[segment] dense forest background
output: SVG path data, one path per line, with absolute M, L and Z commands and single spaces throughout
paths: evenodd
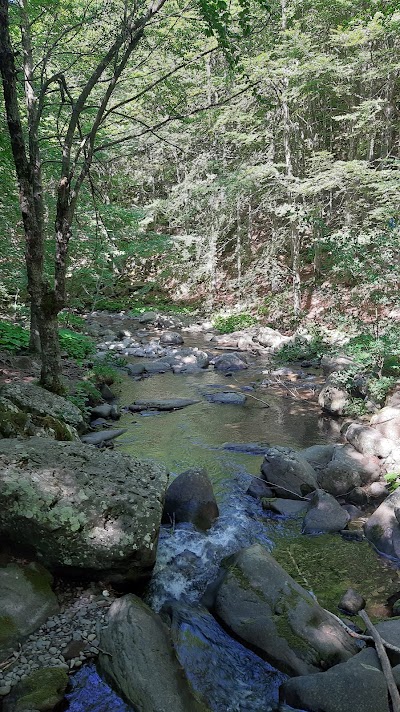
M 306 317 L 338 325 L 345 319 L 373 320 L 398 316 L 400 141 L 399 92 L 400 6 L 389 0 L 273 0 L 268 6 L 244 4 L 228 7 L 223 0 L 201 5 L 175 0 L 164 5 L 157 19 L 149 23 L 141 42 L 116 85 L 96 135 L 92 159 L 76 205 L 67 269 L 68 306 L 77 309 L 127 309 L 149 304 L 174 303 L 218 309 L 249 310 L 289 329 Z M 44 97 L 38 131 L 44 192 L 45 271 L 50 283 L 54 277 L 54 230 L 63 133 L 69 110 L 103 50 L 113 38 L 123 3 L 84 3 L 80 0 L 25 0 L 10 6 L 10 27 L 18 72 L 21 112 L 27 144 L 30 137 L 24 106 L 24 21 L 29 26 L 32 43 L 32 83 Z M 23 232 L 15 171 L 2 98 L 0 94 L 0 298 L 3 308 L 21 316 L 27 304 Z M 102 100 L 103 83 L 100 78 L 79 121 L 83 137 Z

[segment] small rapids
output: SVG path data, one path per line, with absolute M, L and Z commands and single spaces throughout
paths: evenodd
M 299 404 L 274 396 L 271 400 L 273 407 L 269 408 L 250 398 L 244 407 L 212 404 L 203 398 L 199 403 L 179 411 L 158 414 L 154 417 L 144 417 L 140 414 L 124 413 L 120 426 L 128 430 L 116 445 L 128 454 L 159 459 L 169 468 L 173 476 L 192 466 L 205 467 L 212 479 L 220 512 L 219 518 L 207 533 L 197 531 L 190 524 L 166 525 L 161 528 L 156 564 L 144 599 L 155 611 L 168 610 L 171 617 L 171 631 L 178 658 L 193 687 L 213 712 L 265 712 L 278 709 L 278 690 L 286 677 L 226 633 L 202 604 L 208 587 L 217 577 L 222 559 L 257 542 L 271 550 L 274 538 L 288 536 L 284 519 L 263 510 L 259 501 L 245 494 L 252 477 L 259 474 L 264 443 L 297 447 L 303 447 L 330 439 L 322 430 L 317 411 L 308 404 Z M 124 380 L 121 406 L 127 405 L 137 398 L 197 398 L 211 388 L 227 388 L 227 380 L 223 375 L 211 371 L 183 376 L 163 374 L 142 381 Z M 74 675 L 69 701 L 69 712 L 133 712 L 98 676 L 94 666 L 87 666 Z M 242 391 L 261 374 L 257 371 L 238 375 Z

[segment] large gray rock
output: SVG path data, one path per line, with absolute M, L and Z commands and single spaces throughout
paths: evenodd
M 25 566 L 10 564 L 5 567 L 0 567 L 0 661 L 10 653 L 17 641 L 35 631 L 49 617 L 57 613 L 59 608 L 57 599 L 51 588 L 52 576 L 41 566 L 33 563 Z
M 345 433 L 345 437 L 356 450 L 365 455 L 370 455 L 382 458 L 389 456 L 393 449 L 394 445 L 393 441 L 387 438 L 375 429 L 369 426 L 356 423 L 352 423 L 347 429 Z
M 100 669 L 110 683 L 134 708 L 144 712 L 206 712 L 206 708 L 196 699 L 185 675 L 177 660 L 169 632 L 158 615 L 151 610 L 142 600 L 131 594 L 116 600 L 110 608 L 107 625 L 102 628 L 100 635 L 100 649 L 99 662 Z
M 279 497 L 296 499 L 307 495 L 318 487 L 316 473 L 314 469 L 300 453 L 290 448 L 282 447 L 271 447 L 266 451 L 261 468 L 262 476 L 273 488 Z
M 215 359 L 214 364 L 214 368 L 219 371 L 228 372 L 242 370 L 247 369 L 248 367 L 244 360 L 238 354 L 234 353 L 229 353 L 227 354 L 223 354 Z
M 52 418 L 62 421 L 76 429 L 78 432 L 82 432 L 85 426 L 84 420 L 81 411 L 74 405 L 67 400 L 40 387 L 31 383 L 11 383 L 1 387 L 0 392 L 0 396 L 5 398 L 17 406 L 20 410 L 44 417 L 49 416 Z
M 397 517 L 400 511 L 400 488 L 391 493 L 371 516 L 364 526 L 364 531 L 367 538 L 378 551 L 395 559 L 400 559 L 400 525 Z
M 360 366 L 354 360 L 344 355 L 333 356 L 323 355 L 321 361 L 321 365 L 323 373 L 326 378 L 330 376 L 333 372 L 339 372 L 347 370 L 351 370 Z
M 180 345 L 184 343 L 184 339 L 180 333 L 172 331 L 166 331 L 161 334 L 160 339 L 160 344 L 165 345 Z
M 346 390 L 337 386 L 332 383 L 327 382 L 327 383 L 321 390 L 319 394 L 318 401 L 319 404 L 322 409 L 330 414 L 339 416 L 343 414 L 350 401 L 350 395 Z
M 226 576 L 216 594 L 215 605 L 216 613 L 235 634 L 248 643 L 262 656 L 283 672 L 293 675 L 301 675 L 313 673 L 349 659 L 357 650 L 356 644 L 335 619 L 316 602 L 312 595 L 295 582 L 262 546 L 256 545 L 241 551 L 234 562 L 229 564 Z
M 395 407 L 393 406 L 386 406 L 371 418 L 370 425 L 382 435 L 390 440 L 392 440 L 400 444 L 400 406 Z
M 0 441 L 0 532 L 16 543 L 33 547 L 43 563 L 51 569 L 67 568 L 82 575 L 91 575 L 95 572 L 104 575 L 134 579 L 148 575 L 154 563 L 163 504 L 168 475 L 164 467 L 154 461 L 134 458 L 115 452 L 103 451 L 78 443 L 57 442 L 40 438 L 32 438 L 28 441 L 8 440 Z
M 317 490 L 313 495 L 310 507 L 304 519 L 303 526 L 303 533 L 308 534 L 314 534 L 334 532 L 338 532 L 345 528 L 350 518 L 349 513 L 341 507 L 335 498 L 322 490 Z
M 207 473 L 204 469 L 191 468 L 177 476 L 168 488 L 165 500 L 163 519 L 165 523 L 178 522 L 190 522 L 200 529 L 205 530 L 210 528 L 219 515 L 219 511 L 215 498 L 212 485 Z
M 399 648 L 400 648 L 400 620 L 398 617 L 395 618 L 384 620 L 377 624 L 376 627 L 383 640 Z M 396 665 L 400 665 L 400 654 L 393 651 L 387 650 L 390 659 L 392 664 Z
M 285 702 L 297 709 L 308 710 L 312 712 L 389 712 L 387 689 L 385 679 L 382 672 L 378 657 L 374 649 L 367 648 L 356 655 L 347 662 L 340 664 L 321 674 L 296 677 L 286 681 L 280 689 Z
M 257 335 L 256 334 L 255 340 L 263 346 L 268 347 L 274 349 L 278 349 L 291 340 L 290 337 L 284 336 L 280 332 L 269 327 L 261 327 Z
M 335 497 L 342 496 L 347 494 L 356 487 L 361 486 L 361 478 L 359 473 L 356 469 L 345 463 L 339 461 L 331 460 L 318 474 L 318 481 L 319 487 Z

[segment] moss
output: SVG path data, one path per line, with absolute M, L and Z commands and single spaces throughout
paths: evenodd
M 66 424 L 55 418 L 51 416 L 47 416 L 36 419 L 38 423 L 42 427 L 47 430 L 48 429 L 54 431 L 55 435 L 55 439 L 58 441 L 72 441 L 73 439 L 69 428 Z
M 28 420 L 28 415 L 20 411 L 18 412 L 12 412 L 4 410 L 0 410 L 0 433 L 6 437 L 11 437 L 23 434 Z
M 360 592 L 367 599 L 367 610 L 373 619 L 381 618 L 386 614 L 383 603 L 390 594 L 398 590 L 398 578 L 394 569 L 387 561 L 377 556 L 367 542 L 358 542 L 346 541 L 337 535 L 327 534 L 316 537 L 310 537 L 303 535 L 288 541 L 287 539 L 278 541 L 273 552 L 275 558 L 300 585 L 313 592 L 322 607 L 337 613 L 339 601 L 346 590 L 351 587 Z
M 0 616 L 0 645 L 7 643 L 18 633 L 17 629 L 13 620 L 10 616 Z
M 41 593 L 47 595 L 52 592 L 51 585 L 54 579 L 49 572 L 43 567 L 38 564 L 30 564 L 23 569 L 25 578 L 27 579 L 37 593 Z
M 64 669 L 58 668 L 46 668 L 35 671 L 24 680 L 18 690 L 18 700 L 15 708 L 16 712 L 20 712 L 33 709 L 43 712 L 49 711 L 53 709 L 63 697 L 68 681 L 68 676 Z

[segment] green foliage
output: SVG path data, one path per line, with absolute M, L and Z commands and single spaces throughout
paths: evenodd
M 103 402 L 103 399 L 99 390 L 89 379 L 76 385 L 72 393 L 66 396 L 67 399 L 81 410 L 85 417 L 89 415 L 90 411 L 90 408 Z
M 72 312 L 68 311 L 61 311 L 58 316 L 58 321 L 61 326 L 68 328 L 72 328 L 73 330 L 80 331 L 84 329 L 86 323 L 84 319 L 78 315 Z
M 306 339 L 303 337 L 298 337 L 293 341 L 284 345 L 278 350 L 274 356 L 275 360 L 279 363 L 285 363 L 293 361 L 318 359 L 330 349 L 323 336 L 316 328 L 310 339 Z
M 385 473 L 384 478 L 388 484 L 390 492 L 392 492 L 396 490 L 400 485 L 400 473 L 391 472 L 386 474 Z
M 368 384 L 368 391 L 371 398 L 374 402 L 379 404 L 383 404 L 387 396 L 390 392 L 394 386 L 396 382 L 396 378 L 392 377 L 382 376 L 381 378 L 375 379 L 371 379 Z
M 77 360 L 77 361 L 81 361 L 95 351 L 95 345 L 93 339 L 83 334 L 77 333 L 68 329 L 60 329 L 59 332 L 60 345 L 62 350 L 66 352 L 68 356 Z
M 223 334 L 233 333 L 234 332 L 257 324 L 257 320 L 252 314 L 245 312 L 237 314 L 233 314 L 229 316 L 216 316 L 213 321 L 213 326 Z
M 92 367 L 89 378 L 93 380 L 97 387 L 101 386 L 102 384 L 111 385 L 121 381 L 121 377 L 119 373 L 113 367 L 106 364 L 96 364 Z
M 29 346 L 29 332 L 24 328 L 18 325 L 9 322 L 1 321 L 0 324 L 0 349 L 14 353 Z

